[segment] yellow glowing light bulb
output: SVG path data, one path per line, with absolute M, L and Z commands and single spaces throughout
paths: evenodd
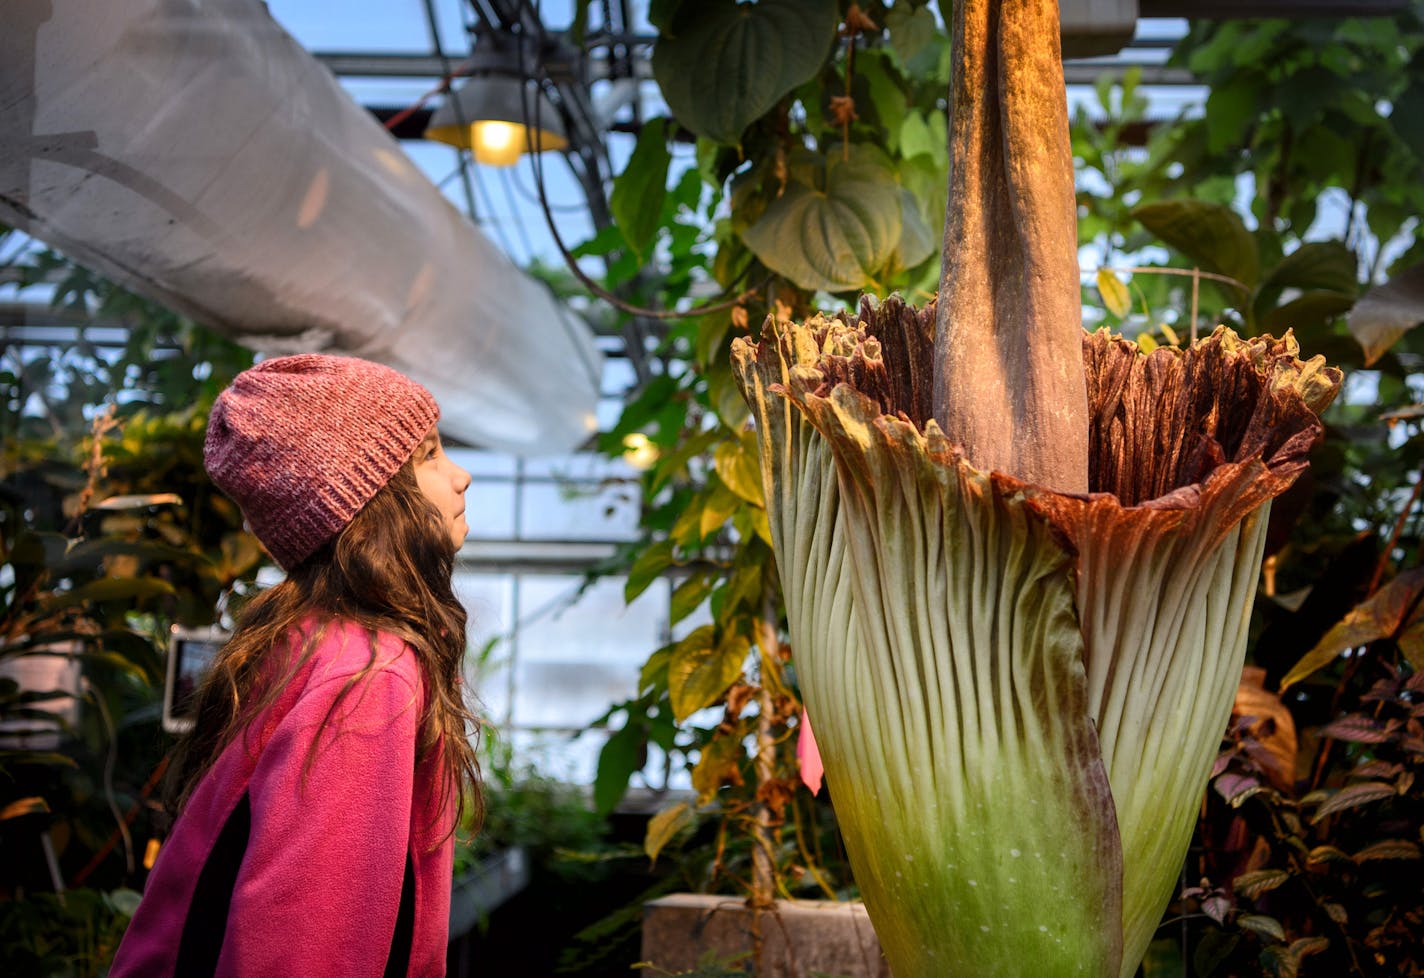
M 479 162 L 494 166 L 511 166 L 517 162 L 527 143 L 524 126 L 516 123 L 488 120 L 474 123 L 472 127 L 473 133 L 472 146 L 475 157 Z

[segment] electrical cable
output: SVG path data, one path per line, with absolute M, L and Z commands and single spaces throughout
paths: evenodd
M 493 198 L 482 178 L 480 171 L 476 170 L 474 174 L 475 185 L 479 194 L 483 196 L 484 204 L 490 216 L 482 225 L 491 227 L 506 255 L 513 256 L 515 251 L 510 240 L 506 234 L 503 226 L 503 222 L 494 206 Z
M 516 206 L 512 182 L 508 167 L 501 167 L 500 174 L 503 184 L 507 202 L 511 216 L 515 214 Z M 527 258 L 526 262 L 532 261 L 534 256 L 534 250 L 522 221 L 514 220 L 513 223 L 517 234 L 524 246 Z
M 444 51 L 434 7 L 433 0 L 424 0 L 428 28 L 435 51 L 447 78 L 452 75 L 449 59 Z M 477 221 L 474 193 L 470 181 L 466 156 L 463 149 L 456 147 L 459 173 L 469 216 L 472 221 Z M 455 114 L 458 128 L 463 131 L 468 127 L 462 115 L 462 107 L 452 91 L 449 96 L 452 108 Z
M 630 315 L 657 320 L 677 320 L 727 310 L 743 303 L 767 285 L 775 277 L 771 275 L 755 287 L 733 294 L 730 286 L 708 303 L 683 310 L 656 309 L 634 305 L 605 288 L 590 277 L 579 265 L 559 233 L 547 197 L 541 154 L 532 153 L 532 164 L 540 205 L 552 238 L 570 271 L 591 293 Z M 525 91 L 520 101 L 526 129 L 531 128 L 529 93 Z M 538 128 L 542 108 L 540 99 L 535 98 L 532 113 L 532 128 Z M 528 77 L 521 47 L 519 52 L 521 77 Z M 740 276 L 732 284 L 742 281 Z M 544 74 L 541 64 L 537 69 Z M 721 295 L 730 297 L 722 301 Z

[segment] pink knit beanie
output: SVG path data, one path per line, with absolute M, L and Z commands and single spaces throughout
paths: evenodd
M 317 354 L 305 354 L 268 359 L 239 374 L 213 405 L 205 438 L 205 467 L 216 485 L 237 503 L 253 532 L 283 569 L 291 570 L 344 527 L 411 456 L 440 415 L 433 396 L 423 387 L 387 366 L 359 359 Z

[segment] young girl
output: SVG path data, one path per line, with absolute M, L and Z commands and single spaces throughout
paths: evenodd
M 470 477 L 441 451 L 435 401 L 424 388 L 389 368 L 353 358 L 301 355 L 267 360 L 240 374 L 214 405 L 206 436 L 205 464 L 215 483 L 238 504 L 250 527 L 288 576 L 249 604 L 199 694 L 195 729 L 179 746 L 170 768 L 170 804 L 178 815 L 110 972 L 112 978 L 186 976 L 439 976 L 445 967 L 454 830 L 468 786 L 477 786 L 477 761 L 468 737 L 473 720 L 460 692 L 466 616 L 451 589 L 454 554 L 467 534 L 463 497 Z

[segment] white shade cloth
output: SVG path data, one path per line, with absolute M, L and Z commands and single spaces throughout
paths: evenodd
M 329 72 L 287 35 L 258 0 L 5 0 L 0 7 L 0 219 L 59 249 L 79 262 L 260 352 L 345 352 L 390 364 L 428 387 L 442 405 L 444 433 L 467 443 L 524 454 L 563 453 L 593 433 L 602 362 L 589 327 L 507 259 L 417 170 L 392 137 L 346 94 Z

